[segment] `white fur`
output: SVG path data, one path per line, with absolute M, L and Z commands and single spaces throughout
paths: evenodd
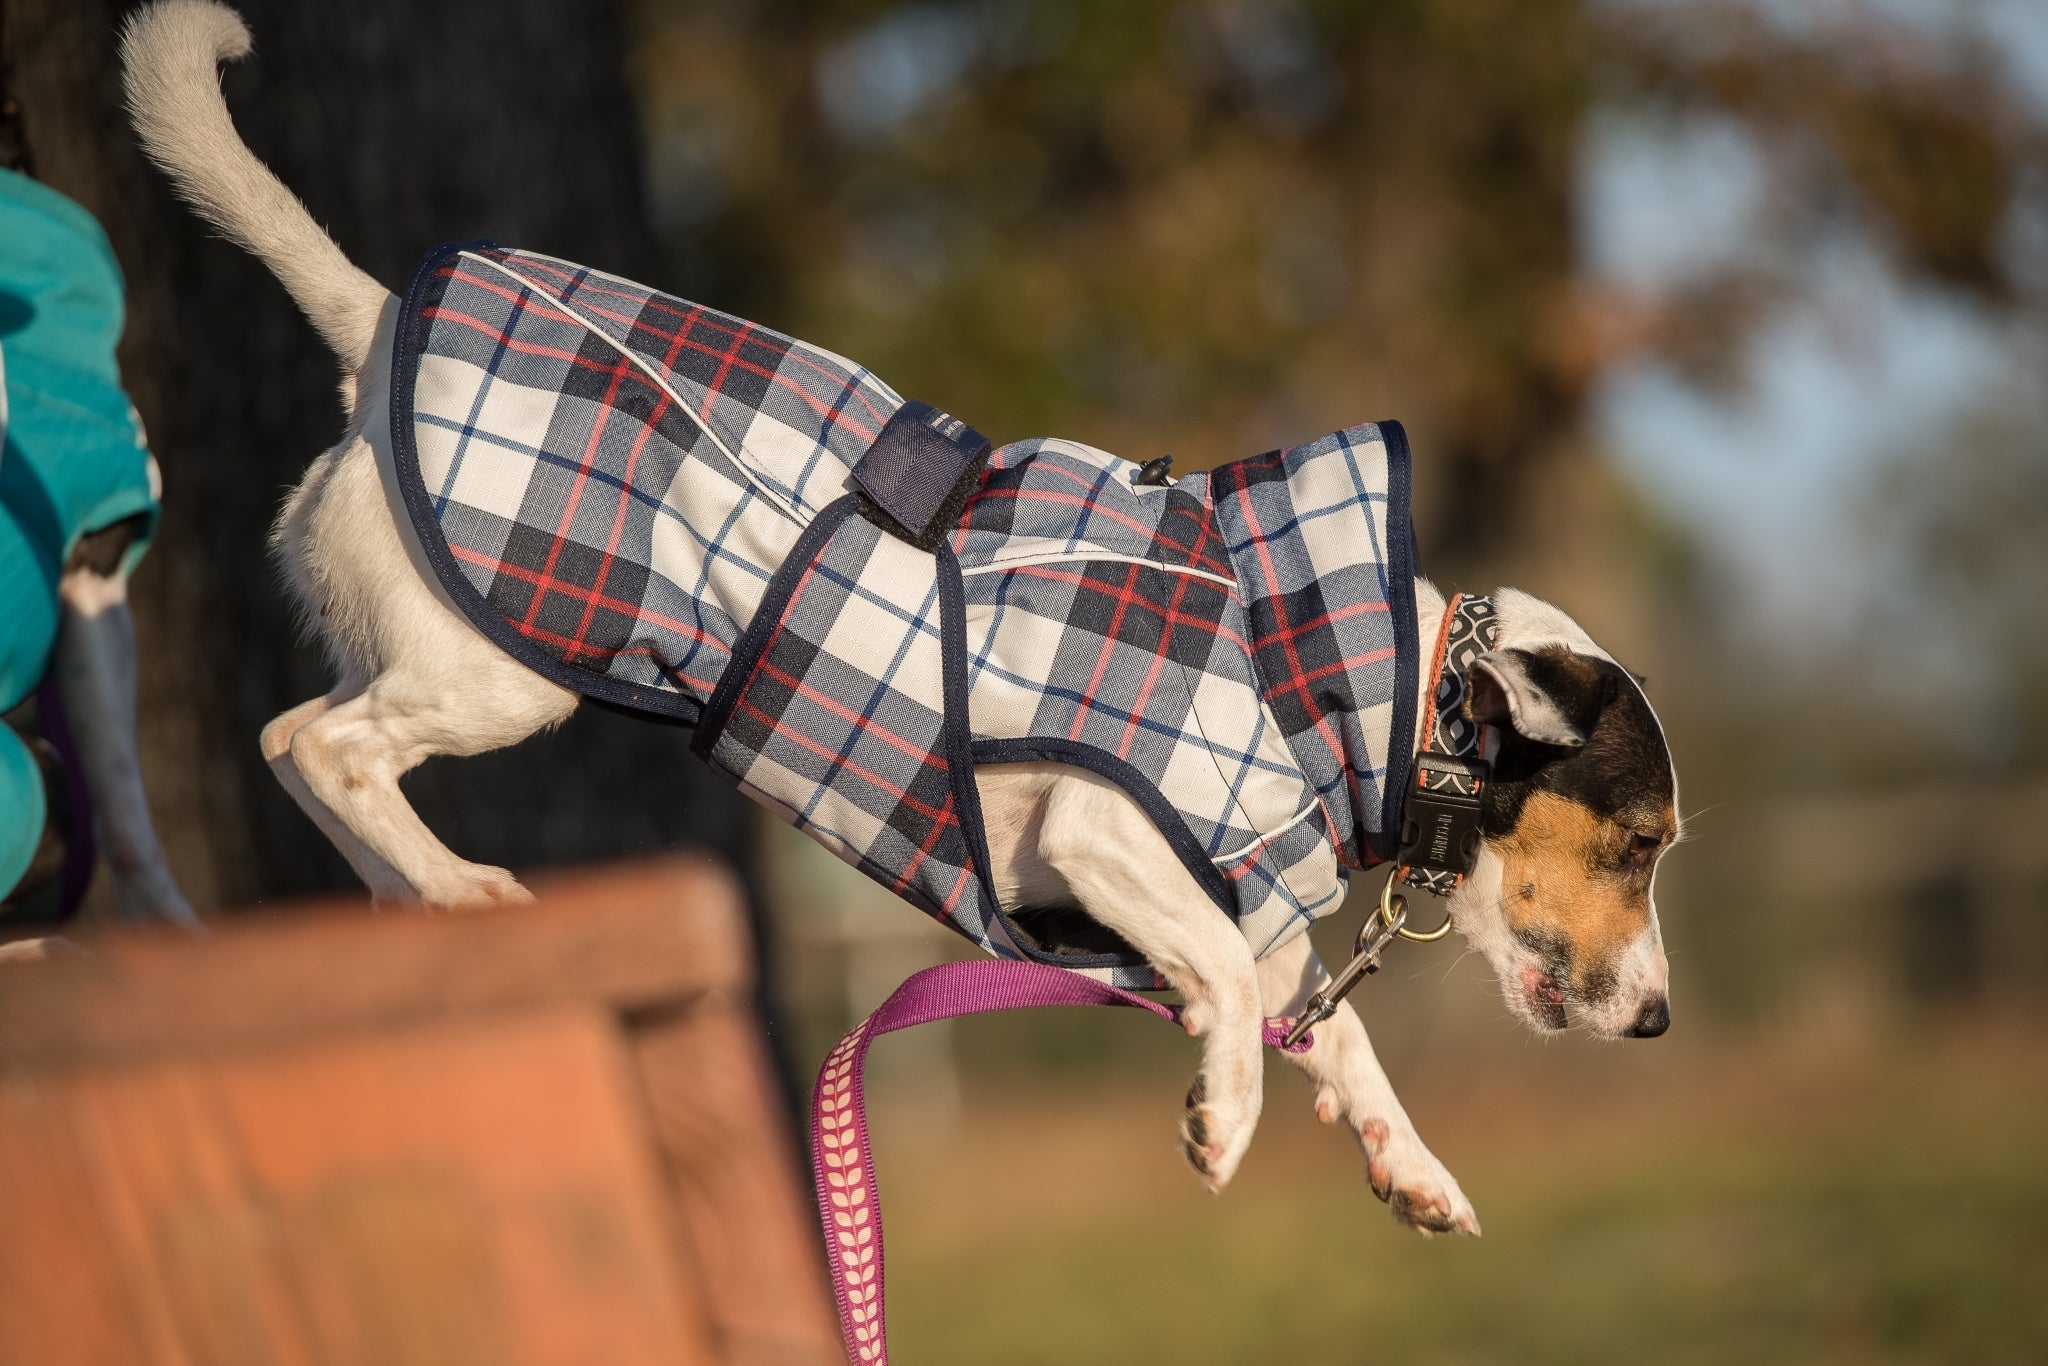
M 1496 650 L 1519 649 L 1533 652 L 1556 646 L 1612 662 L 1612 656 L 1594 642 L 1581 626 L 1559 608 L 1520 590 L 1503 587 L 1493 592 L 1497 629 Z
M 1130 941 L 1186 999 L 1185 1023 L 1190 1033 L 1204 1039 L 1199 1099 L 1192 1098 L 1183 1132 L 1183 1149 L 1214 1190 L 1227 1185 L 1250 1141 L 1262 1104 L 1262 996 L 1250 945 L 1187 872 L 1150 818 L 1120 788 L 1091 772 L 1062 765 L 1035 763 L 977 767 L 996 889 L 1008 905 L 1070 901 Z
M 1369 1184 L 1401 1220 L 1423 1233 L 1450 1232 L 1478 1235 L 1481 1227 L 1470 1203 L 1450 1173 L 1422 1142 L 1378 1061 L 1359 1016 L 1346 999 L 1331 1018 L 1316 1027 L 1314 1047 L 1303 1053 L 1286 1055 L 1314 1085 L 1316 1115 L 1324 1124 L 1342 1121 L 1357 1138 L 1367 1157 Z M 1258 966 L 1265 1011 L 1272 1015 L 1298 1015 L 1310 996 L 1330 979 L 1305 934 L 1269 953 Z
M 246 32 L 232 14 L 202 0 L 171 0 L 137 15 L 125 40 L 129 97 L 148 149 L 203 212 L 270 264 L 340 355 L 354 399 L 348 436 L 315 462 L 279 517 L 274 542 L 291 589 L 332 655 L 342 682 L 330 693 L 283 714 L 263 731 L 263 752 L 289 791 L 342 850 L 377 895 L 452 907 L 525 895 L 506 871 L 466 863 L 438 842 L 404 800 L 396 779 L 428 755 L 482 753 L 564 720 L 578 698 L 512 661 L 447 602 L 412 542 L 383 451 L 391 298 L 346 262 L 295 201 L 236 139 L 213 79 L 213 60 L 246 50 Z M 1247 1148 L 1261 1108 L 1261 1016 L 1294 1010 L 1327 975 L 1303 935 L 1256 964 L 1244 937 L 1193 881 L 1147 816 L 1120 790 L 1090 772 L 1053 764 L 977 768 L 997 895 L 1009 906 L 1070 900 L 1122 935 L 1188 997 L 1187 1027 L 1204 1040 L 1201 1068 L 1182 1129 L 1185 1151 L 1213 1189 L 1227 1184 Z M 1349 1124 L 1366 1146 L 1371 1183 L 1402 1219 L 1423 1230 L 1478 1232 L 1469 1202 L 1417 1136 L 1379 1066 L 1356 1015 L 1347 1005 L 1319 1031 L 1316 1047 L 1294 1059 L 1316 1085 L 1318 1112 Z M 1523 594 L 1499 594 L 1505 646 L 1554 639 L 1599 654 L 1567 616 Z M 1482 903 L 1498 892 L 1460 894 L 1452 913 L 1497 966 L 1509 963 Z M 1416 585 L 1426 660 L 1445 604 L 1433 585 Z

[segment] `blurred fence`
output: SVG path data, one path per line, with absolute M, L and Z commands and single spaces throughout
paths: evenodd
M 1822 999 L 1870 1013 L 1874 1021 L 1901 1009 L 1980 1005 L 2038 1007 L 2048 1000 L 2048 803 L 2048 779 L 1957 779 L 1892 790 L 1826 792 L 1709 810 L 1693 822 L 1695 843 L 1677 853 L 1660 889 L 1668 938 L 1676 953 L 1698 956 L 1681 976 L 1716 1005 L 1748 1015 L 1778 1015 Z

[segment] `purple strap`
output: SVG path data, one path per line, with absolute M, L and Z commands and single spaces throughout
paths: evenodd
M 68 919 L 83 903 L 94 874 L 97 856 L 91 795 L 53 669 L 37 692 L 37 729 L 56 751 L 64 767 L 72 830 L 58 892 L 58 919 Z
M 868 1046 L 874 1037 L 937 1020 L 1024 1007 L 1090 1005 L 1140 1008 L 1178 1024 L 1180 1010 L 1053 965 L 993 959 L 944 964 L 915 973 L 838 1043 L 821 1066 L 813 1096 L 812 1156 L 820 1218 L 849 1361 L 864 1366 L 886 1366 L 882 1227 L 863 1094 L 863 1065 Z M 1280 1046 L 1293 1021 L 1268 1019 L 1262 1034 L 1267 1045 Z M 1291 1051 L 1304 1051 L 1313 1045 L 1313 1033 Z

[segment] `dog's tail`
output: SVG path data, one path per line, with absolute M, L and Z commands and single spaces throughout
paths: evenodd
M 130 115 L 145 150 L 199 214 L 260 259 L 277 276 L 352 375 L 369 357 L 387 291 L 350 261 L 294 195 L 239 139 L 219 87 L 217 64 L 247 55 L 252 39 L 239 14 L 212 0 L 160 0 L 132 16 L 122 38 L 125 94 Z

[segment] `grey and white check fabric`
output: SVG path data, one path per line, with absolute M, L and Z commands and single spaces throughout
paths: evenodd
M 555 259 L 478 244 L 431 254 L 408 288 L 396 346 L 391 445 L 403 495 L 441 582 L 477 626 L 521 661 L 579 692 L 696 724 L 698 752 L 746 791 L 900 895 L 1001 956 L 1045 958 L 1124 986 L 1155 986 L 1149 966 L 1118 955 L 1047 954 L 1004 915 L 990 888 L 974 766 L 1045 759 L 1094 768 L 1138 799 L 1201 887 L 1264 953 L 1339 904 L 1346 869 L 1385 858 L 1389 737 L 1413 735 L 1415 645 L 1405 446 L 1396 425 L 1362 427 L 1160 487 L 1136 484 L 1134 464 L 1078 443 L 1032 439 L 992 452 L 954 532 L 926 553 L 866 519 L 851 473 L 903 400 L 859 366 L 758 325 Z

